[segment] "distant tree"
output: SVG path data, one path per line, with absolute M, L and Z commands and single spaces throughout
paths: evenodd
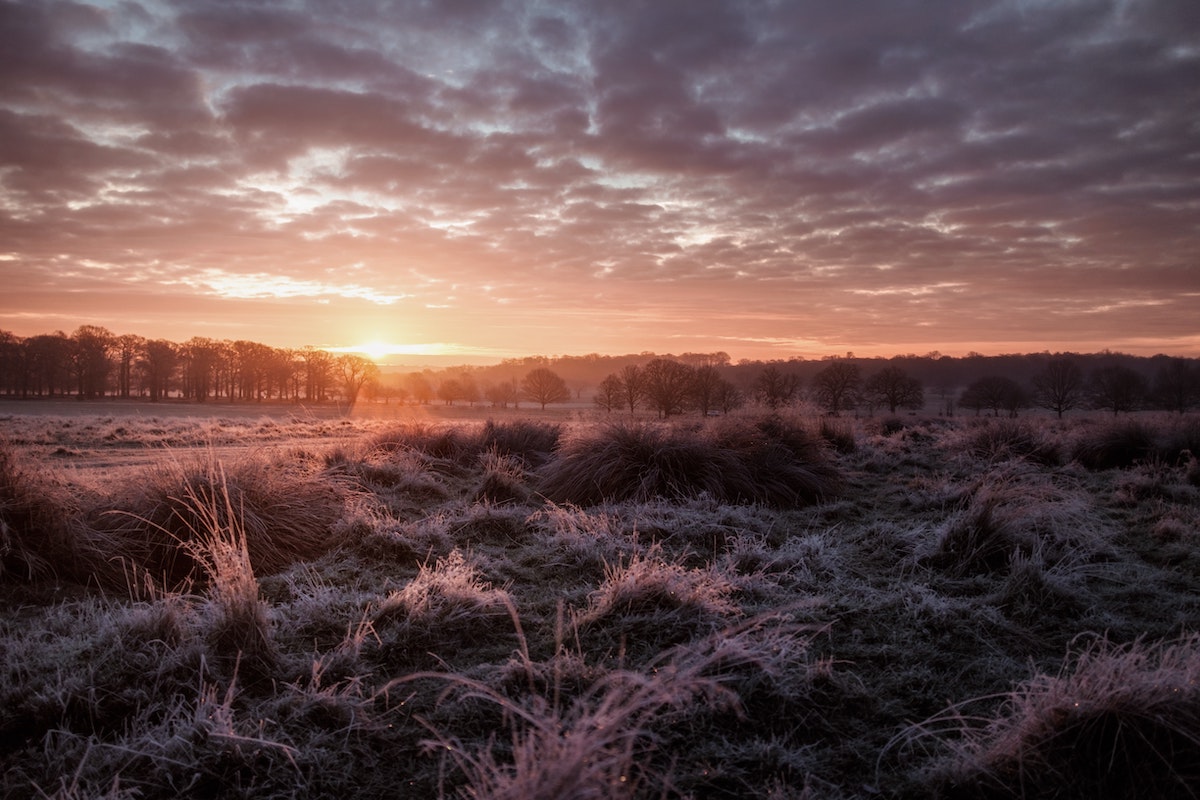
M 647 363 L 642 371 L 644 379 L 643 394 L 649 406 L 655 409 L 660 417 L 666 418 L 674 414 L 679 414 L 686 410 L 692 388 L 694 368 L 670 359 L 657 358 Z
M 47 396 L 66 393 L 71 366 L 72 342 L 63 331 L 58 331 L 52 334 L 43 334 L 30 337 L 24 341 L 25 365 L 28 377 L 26 386 L 36 395 L 41 396 L 44 388 Z M 21 396 L 27 395 L 24 387 Z
M 143 342 L 140 356 L 136 363 L 136 369 L 141 378 L 142 387 L 148 392 L 151 402 L 158 402 L 167 396 L 179 359 L 176 346 L 171 341 L 159 339 Z
M 862 390 L 869 403 L 888 407 L 890 413 L 895 414 L 897 408 L 920 409 L 924 404 L 924 391 L 920 381 L 910 376 L 899 366 L 889 365 L 867 379 Z
M 217 369 L 223 350 L 219 342 L 203 337 L 193 337 L 181 347 L 181 353 L 184 364 L 184 397 L 200 402 L 205 402 L 213 394 L 217 380 Z
M 116 337 L 104 327 L 90 325 L 83 325 L 71 335 L 71 365 L 76 378 L 79 397 L 89 399 L 103 396 L 106 390 L 108 377 L 112 367 L 111 357 Z
M 1163 409 L 1181 414 L 1195 405 L 1200 394 L 1200 370 L 1183 358 L 1171 358 L 1156 370 L 1152 393 L 1155 401 Z
M 623 367 L 616 375 L 619 382 L 623 405 L 628 407 L 629 411 L 633 414 L 644 395 L 645 377 L 640 367 L 635 364 L 630 364 Z
M 861 384 L 861 373 L 858 365 L 845 360 L 835 359 L 815 375 L 812 382 L 814 398 L 829 414 L 836 416 L 842 411 L 851 409 L 856 405 Z
M 691 389 L 690 393 L 692 405 L 699 411 L 702 416 L 707 416 L 710 412 L 720 410 L 720 399 L 727 386 L 732 385 L 721 376 L 716 366 L 712 364 L 703 364 L 693 368 Z
M 456 378 L 446 378 L 441 381 L 437 390 L 437 396 L 447 405 L 452 406 L 455 401 L 464 399 L 464 393 L 462 385 Z
M 509 379 L 488 386 L 484 392 L 484 396 L 494 407 L 507 408 L 510 403 L 516 404 L 521 396 L 515 383 Z
M 364 386 L 369 382 L 378 379 L 379 373 L 379 367 L 374 362 L 367 358 L 356 354 L 343 354 L 337 358 L 336 362 L 340 375 L 343 395 L 349 405 L 353 406 Z
M 723 413 L 727 414 L 743 405 L 745 401 L 743 393 L 733 383 L 728 380 L 722 380 L 718 386 L 714 396 L 714 400 L 718 409 Z
M 997 417 L 1003 409 L 1011 416 L 1016 416 L 1019 409 L 1029 406 L 1028 395 L 1018 382 L 1004 376 L 988 375 L 975 380 L 964 390 L 959 399 L 959 406 L 980 412 L 989 408 Z
M 754 385 L 754 394 L 756 399 L 769 408 L 774 409 L 789 405 L 793 402 L 802 382 L 798 375 L 783 372 L 778 366 L 772 364 L 765 367 L 755 380 Z
M 1086 398 L 1083 374 L 1074 360 L 1066 358 L 1056 358 L 1051 360 L 1039 371 L 1032 376 L 1033 389 L 1032 400 L 1038 406 L 1055 412 L 1060 420 L 1066 411 L 1081 406 Z
M 1118 364 L 1095 368 L 1090 374 L 1088 384 L 1094 407 L 1113 411 L 1114 416 L 1122 412 L 1130 412 L 1139 408 L 1145 397 L 1147 390 L 1146 381 L 1142 374 L 1127 366 Z
M 114 351 L 117 368 L 117 395 L 122 398 L 129 398 L 131 394 L 135 363 L 143 347 L 145 341 L 142 337 L 131 334 L 125 334 L 114 338 Z
M 571 399 L 571 393 L 564 380 L 558 374 L 547 368 L 542 367 L 531 370 L 521 381 L 521 393 L 524 398 L 539 404 L 543 411 L 547 404 L 567 401 Z
M 404 378 L 404 385 L 414 403 L 421 405 L 428 405 L 436 395 L 429 379 L 423 372 L 411 372 Z
M 601 381 L 594 397 L 595 404 L 609 413 L 623 406 L 623 388 L 621 380 L 614 374 L 610 374 Z
M 326 400 L 334 379 L 335 356 L 328 351 L 310 346 L 306 346 L 299 351 L 299 357 L 303 363 L 304 379 L 304 398 L 311 402 L 322 402 Z
M 459 375 L 458 381 L 461 387 L 461 399 L 467 402 L 472 406 L 482 399 L 482 392 L 474 376 L 467 372 L 464 372 Z

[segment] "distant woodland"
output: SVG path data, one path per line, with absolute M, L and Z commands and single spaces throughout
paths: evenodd
M 644 411 L 663 417 L 692 413 L 714 416 L 749 404 L 777 408 L 808 403 L 829 414 L 914 412 L 1012 415 L 1035 407 L 1062 415 L 1075 409 L 1103 409 L 1117 414 L 1152 408 L 1182 413 L 1200 405 L 1200 359 L 1160 355 L 1144 357 L 1112 352 L 946 356 L 936 352 L 861 359 L 852 353 L 815 360 L 734 361 L 724 352 L 709 353 L 541 356 L 507 359 L 495 365 L 400 371 L 382 369 L 364 356 L 332 353 L 319 347 L 277 348 L 255 342 L 193 338 L 181 343 L 126 334 L 88 325 L 75 330 L 24 337 L 0 330 L 0 398 L 136 399 L 153 402 L 318 403 L 384 402 L 389 403 L 541 407 L 561 403 L 586 404 L 612 413 Z

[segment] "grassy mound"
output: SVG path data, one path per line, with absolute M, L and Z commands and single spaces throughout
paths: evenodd
M 731 421 L 709 429 L 689 430 L 658 424 L 622 422 L 604 425 L 579 434 L 560 445 L 556 459 L 548 464 L 539 490 L 552 501 L 587 506 L 608 502 L 643 501 L 657 498 L 679 500 L 706 495 L 717 501 L 731 504 L 758 503 L 779 507 L 798 507 L 835 495 L 841 483 L 837 469 L 827 460 L 821 441 L 802 428 L 772 417 L 755 422 Z

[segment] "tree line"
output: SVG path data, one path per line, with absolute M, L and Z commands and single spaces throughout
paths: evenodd
M 812 375 L 807 386 L 799 374 L 778 363 L 761 366 L 745 389 L 725 377 L 717 364 L 690 364 L 658 357 L 642 366 L 631 364 L 603 378 L 595 395 L 595 403 L 606 411 L 650 409 L 662 418 L 695 410 L 701 414 L 726 413 L 750 401 L 774 410 L 804 401 L 815 404 L 833 417 L 849 412 L 873 414 L 877 411 L 920 410 L 926 406 L 924 383 L 897 364 L 888 364 L 868 374 L 855 360 L 830 358 Z M 954 414 L 955 406 L 981 413 L 1017 415 L 1021 410 L 1036 407 L 1054 412 L 1060 418 L 1071 409 L 1104 409 L 1116 414 L 1143 409 L 1161 409 L 1181 413 L 1200 405 L 1200 369 L 1194 360 L 1181 358 L 1160 359 L 1152 378 L 1126 364 L 1112 363 L 1096 366 L 1085 372 L 1077 360 L 1067 357 L 1048 358 L 1026 383 L 1004 375 L 987 374 L 973 380 L 957 394 L 943 390 L 938 414 Z
M 277 348 L 251 341 L 194 337 L 182 343 L 113 333 L 101 326 L 83 325 L 69 335 L 62 332 L 24 337 L 0 330 L 0 395 L 11 397 L 139 398 L 154 401 L 170 398 L 191 401 L 352 403 L 361 396 L 419 404 L 487 403 L 500 409 L 526 402 L 539 406 L 589 398 L 606 412 L 648 410 L 663 418 L 687 413 L 722 414 L 751 403 L 775 409 L 807 402 L 832 415 L 922 409 L 933 394 L 938 413 L 953 414 L 956 408 L 999 416 L 1038 406 L 1061 416 L 1072 409 L 1095 408 L 1121 413 L 1150 407 L 1182 412 L 1200 405 L 1200 366 L 1195 359 L 1161 356 L 1138 358 L 1117 353 L 946 357 L 937 353 L 865 359 L 849 354 L 817 360 L 732 361 L 726 352 L 662 355 L 524 357 L 485 367 L 465 367 L 386 374 L 363 355 L 333 353 L 317 347 Z
M 62 332 L 24 337 L 0 330 L 0 394 L 13 398 L 73 396 L 83 399 L 106 397 L 147 399 L 155 402 L 171 397 L 197 402 L 222 399 L 243 402 L 281 401 L 322 403 L 335 400 L 354 403 L 365 386 L 378 378 L 378 367 L 368 359 L 354 354 L 339 355 L 314 347 L 287 349 L 244 340 L 233 341 L 196 337 L 180 343 L 128 334 L 118 335 L 100 326 L 84 325 L 69 335 Z

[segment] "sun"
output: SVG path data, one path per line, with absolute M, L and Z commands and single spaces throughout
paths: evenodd
M 372 360 L 377 362 L 386 357 L 393 354 L 402 349 L 394 345 L 378 341 L 372 341 L 353 348 L 356 352 L 360 352 Z

